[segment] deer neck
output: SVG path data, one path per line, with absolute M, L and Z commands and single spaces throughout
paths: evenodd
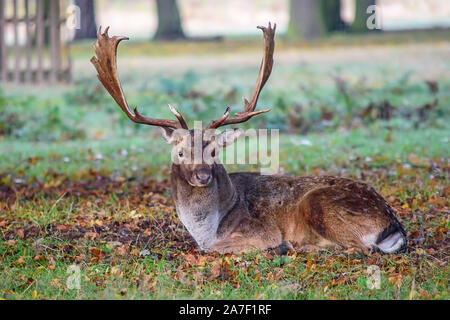
M 171 172 L 171 183 L 172 195 L 179 218 L 196 241 L 201 249 L 208 249 L 217 239 L 217 232 L 219 225 L 222 220 L 234 206 L 237 200 L 236 190 L 222 164 L 217 164 L 215 168 L 215 178 L 208 187 L 192 187 L 182 176 L 178 165 L 173 164 Z

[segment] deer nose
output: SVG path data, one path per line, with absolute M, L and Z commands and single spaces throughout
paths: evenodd
M 208 170 L 203 169 L 196 172 L 196 177 L 200 183 L 205 184 L 206 184 L 210 181 L 211 177 L 211 172 Z

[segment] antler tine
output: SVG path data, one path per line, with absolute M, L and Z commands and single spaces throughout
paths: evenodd
M 221 126 L 245 122 L 254 116 L 263 113 L 268 112 L 272 109 L 267 109 L 256 111 L 255 110 L 260 93 L 271 73 L 273 65 L 274 39 L 276 27 L 275 23 L 272 28 L 270 21 L 268 27 L 260 26 L 256 28 L 263 30 L 264 42 L 264 53 L 255 87 L 251 97 L 250 102 L 244 97 L 243 99 L 244 103 L 244 108 L 242 112 L 236 113 L 234 117 L 228 119 L 229 111 L 229 107 L 223 116 L 217 120 L 211 122 L 207 127 L 213 129 Z
M 217 120 L 211 122 L 215 125 L 213 126 L 209 125 L 208 128 L 217 128 L 221 126 L 227 119 L 230 113 L 230 107 L 227 107 L 225 113 Z
M 97 32 L 97 40 L 94 44 L 95 56 L 91 57 L 91 61 L 98 73 L 97 77 L 105 88 L 120 107 L 132 121 L 137 123 L 158 126 L 170 127 L 175 129 L 180 128 L 188 129 L 186 123 L 181 115 L 173 108 L 169 106 L 170 110 L 174 113 L 178 120 L 155 119 L 142 116 L 138 111 L 136 107 L 134 107 L 134 112 L 132 112 L 126 101 L 119 79 L 117 69 L 117 48 L 120 41 L 130 39 L 127 37 L 121 37 L 117 36 L 109 37 L 108 34 L 109 27 L 105 28 L 104 32 L 101 34 L 101 25 Z
M 184 119 L 180 113 L 173 107 L 169 104 L 168 105 L 168 106 L 171 111 L 177 118 L 183 129 L 188 129 L 188 127 Z
M 271 73 L 273 65 L 274 39 L 276 29 L 276 25 L 275 23 L 272 29 L 271 24 L 269 21 L 268 27 L 258 26 L 257 28 L 263 31 L 264 41 L 264 56 L 262 60 L 260 69 L 255 88 L 252 94 L 251 98 L 250 103 L 244 98 L 245 106 L 244 112 L 254 111 L 261 91 L 268 79 Z

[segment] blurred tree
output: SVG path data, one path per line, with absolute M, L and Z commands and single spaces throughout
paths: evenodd
M 44 21 L 48 21 L 50 18 L 50 0 L 44 0 L 43 3 L 43 13 L 42 11 Z M 48 45 L 50 41 L 50 28 L 48 27 L 44 27 L 44 41 L 45 45 Z
M 345 23 L 341 17 L 341 1 L 337 0 L 319 0 L 321 4 L 321 10 L 323 17 L 324 24 L 327 32 L 339 31 L 343 30 L 347 27 Z
M 356 4 L 355 13 L 355 18 L 353 22 L 350 27 L 350 30 L 354 32 L 365 32 L 369 31 L 369 30 L 366 25 L 369 14 L 367 12 L 367 8 L 372 5 L 375 5 L 376 0 L 355 0 Z
M 318 37 L 324 34 L 326 30 L 326 27 L 321 9 L 322 7 L 320 0 L 290 0 L 290 18 L 288 28 L 288 37 L 293 40 L 297 40 L 305 38 L 310 39 Z
M 95 4 L 94 0 L 75 0 L 75 5 L 80 8 L 80 29 L 76 29 L 74 40 L 87 39 L 96 38 L 97 28 L 95 18 Z
M 156 0 L 157 7 L 158 21 L 158 26 L 157 31 L 154 37 L 155 40 L 169 40 L 184 39 L 185 37 L 184 33 L 182 28 L 180 15 L 176 0 Z

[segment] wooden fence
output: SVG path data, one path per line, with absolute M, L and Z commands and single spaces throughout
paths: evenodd
M 0 0 L 0 82 L 31 83 L 48 83 L 71 82 L 71 65 L 67 41 L 62 40 L 65 31 L 65 10 L 60 10 L 67 7 L 67 1 L 53 0 Z

